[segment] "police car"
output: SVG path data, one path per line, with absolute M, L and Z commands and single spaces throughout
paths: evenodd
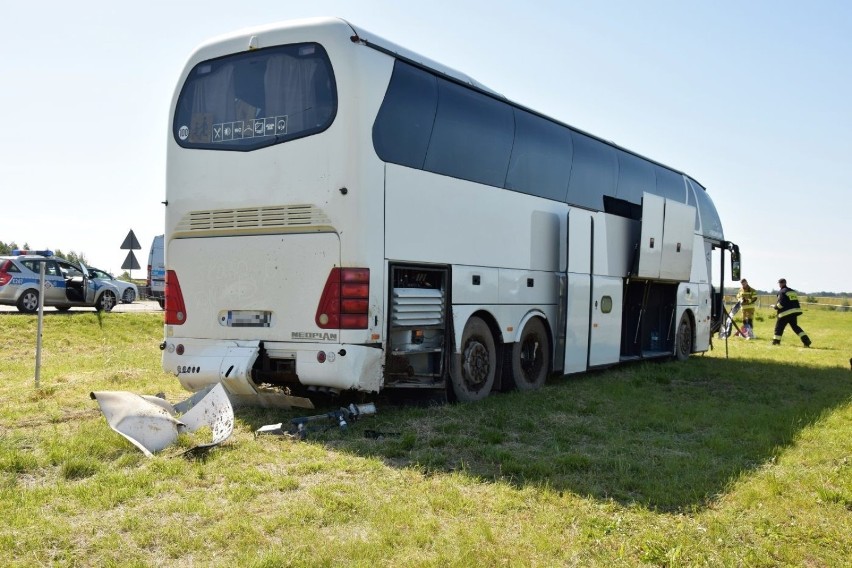
M 137 286 L 131 282 L 117 279 L 111 274 L 103 270 L 89 266 L 89 273 L 91 278 L 108 282 L 117 288 L 120 301 L 127 304 L 134 302 L 139 295 Z
M 39 300 L 39 282 L 41 266 L 44 265 L 44 305 L 54 307 L 60 311 L 66 311 L 73 307 L 93 307 L 98 311 L 112 311 L 120 294 L 115 286 L 107 282 L 91 278 L 88 268 L 81 263 L 73 263 L 61 258 L 54 257 L 51 251 L 26 251 L 14 250 L 11 256 L 0 256 L 0 305 L 14 305 L 23 313 L 33 313 L 38 310 Z

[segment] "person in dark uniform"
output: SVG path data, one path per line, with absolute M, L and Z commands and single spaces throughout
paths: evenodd
M 796 291 L 787 287 L 786 279 L 781 278 L 778 282 L 780 288 L 774 307 L 777 313 L 777 317 L 772 345 L 780 345 L 783 332 L 788 324 L 797 335 L 798 335 L 805 347 L 810 347 L 811 341 L 805 331 L 797 324 L 797 317 L 803 313 L 798 298 Z

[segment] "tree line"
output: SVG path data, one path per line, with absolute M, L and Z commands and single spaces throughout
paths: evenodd
M 71 250 L 66 253 L 59 249 L 53 251 L 54 256 L 61 258 L 73 263 L 81 263 L 88 265 L 88 261 L 85 257 L 84 253 Z M 25 242 L 21 247 L 14 240 L 7 244 L 6 242 L 0 241 L 0 256 L 6 256 L 11 255 L 13 250 L 32 250 L 29 244 Z

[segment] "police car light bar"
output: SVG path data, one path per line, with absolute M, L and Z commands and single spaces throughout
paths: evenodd
M 15 249 L 11 251 L 13 256 L 30 255 L 38 255 L 48 257 L 50 257 L 54 255 L 53 251 L 49 250 L 34 250 L 34 251 L 18 249 Z

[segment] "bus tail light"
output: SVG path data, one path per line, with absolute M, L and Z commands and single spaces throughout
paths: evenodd
M 166 274 L 165 287 L 165 324 L 174 325 L 181 325 L 185 322 L 187 317 L 185 303 L 176 273 L 172 270 L 168 270 Z
M 363 268 L 343 268 L 335 267 L 331 271 L 326 282 L 318 307 L 315 320 L 320 329 L 368 329 L 369 299 L 369 286 L 370 276 L 369 269 Z

